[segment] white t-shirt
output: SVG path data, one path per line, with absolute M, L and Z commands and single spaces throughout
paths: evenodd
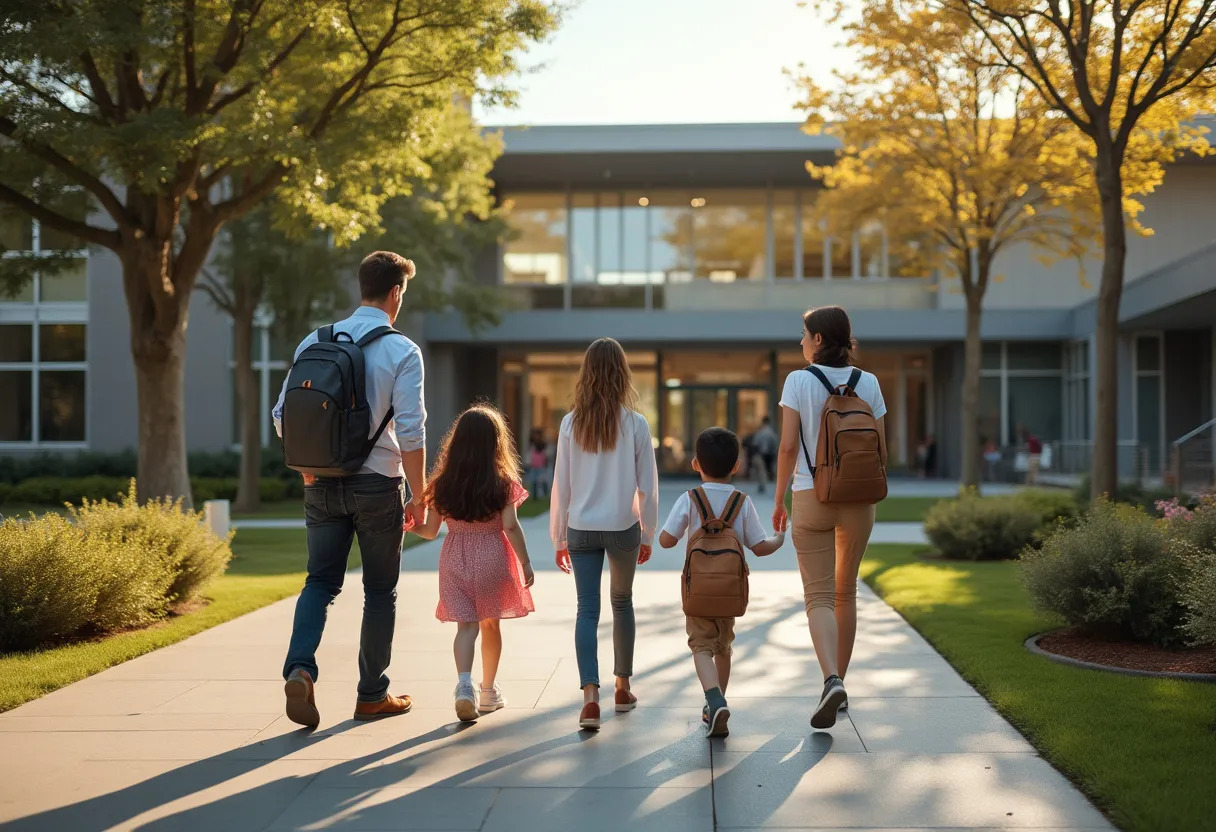
M 654 449 L 647 419 L 640 413 L 622 407 L 620 416 L 618 440 L 613 450 L 601 453 L 583 451 L 573 436 L 573 414 L 567 414 L 560 427 L 551 498 L 551 537 L 558 550 L 566 548 L 568 528 L 586 531 L 623 531 L 640 522 L 642 545 L 652 545 L 658 518 L 658 483 Z
M 745 496 L 743 504 L 733 526 L 744 546 L 751 549 L 766 539 L 767 535 L 762 525 L 757 511 L 749 496 Z M 677 538 L 682 538 L 689 528 L 700 525 L 700 516 L 690 499 L 688 492 L 684 492 L 677 500 L 663 528 L 664 531 Z M 730 496 L 736 489 L 729 484 L 705 483 L 702 486 L 709 500 L 710 507 L 716 516 L 720 516 Z
M 788 374 L 779 405 L 797 411 L 801 416 L 803 436 L 806 446 L 806 455 L 799 446 L 793 486 L 794 491 L 812 490 L 814 486 L 812 476 L 806 462 L 807 453 L 813 461 L 816 454 L 822 410 L 829 393 L 821 380 L 808 370 L 802 369 Z M 855 390 L 858 396 L 869 405 L 876 420 L 881 418 L 888 412 L 876 377 L 871 373 L 863 371 Z M 846 384 L 854 367 L 830 367 L 816 365 L 834 386 Z

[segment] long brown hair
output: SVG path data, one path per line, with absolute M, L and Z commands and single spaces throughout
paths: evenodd
M 512 483 L 520 479 L 521 466 L 512 435 L 502 414 L 490 404 L 475 404 L 459 416 L 445 438 L 429 482 L 422 498 L 422 503 L 445 518 L 473 522 L 489 520 L 502 511 L 510 500 Z
M 839 306 L 825 306 L 808 310 L 803 317 L 804 329 L 811 335 L 819 334 L 823 339 L 814 356 L 814 363 L 830 367 L 844 367 L 852 365 L 855 361 L 856 342 L 852 337 L 850 320 L 845 310 Z
M 633 386 L 631 371 L 623 349 L 617 341 L 611 338 L 601 338 L 592 343 L 586 351 L 576 384 L 573 412 L 573 437 L 583 450 L 592 453 L 609 452 L 615 448 L 620 430 L 620 408 L 636 409 L 637 393 Z

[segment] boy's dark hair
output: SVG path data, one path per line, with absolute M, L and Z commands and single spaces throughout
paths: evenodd
M 728 429 L 717 427 L 712 427 L 701 432 L 696 441 L 695 455 L 703 474 L 716 479 L 722 479 L 730 476 L 739 458 L 740 444 L 737 435 Z
M 402 286 L 416 274 L 416 267 L 412 261 L 392 252 L 384 251 L 375 251 L 364 258 L 359 267 L 358 274 L 361 296 L 363 300 L 377 302 L 385 300 L 394 286 Z

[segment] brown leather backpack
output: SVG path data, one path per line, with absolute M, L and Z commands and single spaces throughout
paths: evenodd
M 742 544 L 733 526 L 747 497 L 737 489 L 730 495 L 720 517 L 715 517 L 704 489 L 699 487 L 689 492 L 689 497 L 700 518 L 700 527 L 690 530 L 681 584 L 684 613 L 689 616 L 704 618 L 731 618 L 743 615 L 747 608 L 749 593 L 748 569 Z
M 799 432 L 804 456 L 813 478 L 815 495 L 820 503 L 877 503 L 887 496 L 887 478 L 878 422 L 868 404 L 857 395 L 856 388 L 863 371 L 854 367 L 846 384 L 834 387 L 820 369 L 812 365 L 805 369 L 819 379 L 829 392 L 821 414 L 816 459 L 812 464 L 799 421 Z

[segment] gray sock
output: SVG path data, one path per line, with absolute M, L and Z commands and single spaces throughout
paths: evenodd
M 724 695 L 719 687 L 715 687 L 704 692 L 706 700 L 710 708 L 711 712 L 725 706 L 726 702 Z

